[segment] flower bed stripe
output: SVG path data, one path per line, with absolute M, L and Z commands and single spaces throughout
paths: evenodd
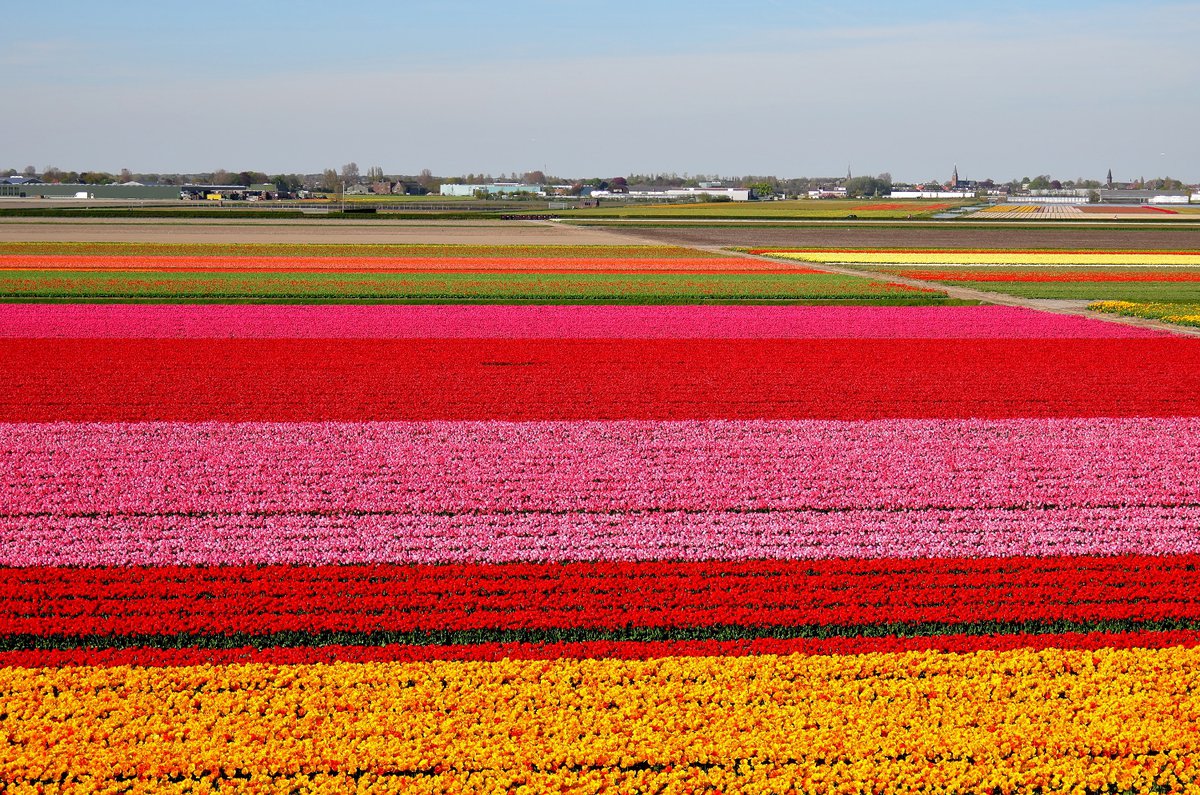
M 985 255 L 1007 255 L 1030 254 L 1063 255 L 1084 254 L 1120 255 L 1155 255 L 1159 254 L 1194 255 L 1200 253 L 1194 249 L 1128 249 L 1106 248 L 1098 249 L 1076 248 L 1067 249 L 1059 248 L 1014 248 L 1010 247 L 968 248 L 949 247 L 937 248 L 909 247 L 885 249 L 874 248 L 824 247 L 811 247 L 807 248 L 757 248 L 747 249 L 748 253 L 756 255 L 766 255 L 778 253 L 801 254 L 810 252 L 824 254 L 840 253 L 859 254 L 900 254 L 945 255 L 956 253 L 967 253 Z M 0 243 L 0 251 L 4 250 L 5 244 Z
M 198 242 L 182 243 L 115 241 L 64 242 L 0 241 L 0 255 L 21 256 L 162 257 L 211 257 L 234 258 L 276 257 L 289 258 L 434 258 L 439 259 L 484 258 L 589 259 L 600 258 L 623 259 L 727 259 L 727 254 L 680 246 L 663 245 L 543 244 L 525 245 L 385 243 L 238 243 Z
M 1200 282 L 1200 271 L 1169 268 L 1156 269 L 1149 267 L 1143 267 L 1136 270 L 1118 269 L 1045 267 L 1041 268 L 1015 269 L 1001 266 L 987 269 L 959 268 L 938 270 L 884 267 L 877 270 L 886 273 L 892 273 L 910 278 L 930 281 L 981 282 L 1055 283 L 1060 282 L 1103 283 L 1109 282 L 1122 283 L 1146 282 L 1181 283 Z
M 814 262 L 873 264 L 947 265 L 951 264 L 974 265 L 993 264 L 1002 265 L 1113 265 L 1200 266 L 1200 251 L 1138 251 L 1134 252 L 994 250 L 974 251 L 952 249 L 940 250 L 873 250 L 851 250 L 759 251 L 753 252 L 784 259 Z
M 258 645 L 156 647 L 134 644 L 101 648 L 89 645 L 66 648 L 35 648 L 0 652 L 0 667 L 122 666 L 131 665 L 150 667 L 252 663 L 299 665 L 345 662 L 399 662 L 591 659 L 649 659 L 667 657 L 686 657 L 813 654 L 830 655 L 853 655 L 918 651 L 965 652 L 1029 649 L 1147 649 L 1200 647 L 1200 630 L 1159 629 L 1115 632 L 1073 632 L 1060 629 L 1049 633 L 892 635 L 871 634 L 819 637 L 746 637 L 730 640 L 715 639 L 533 642 L 484 642 L 454 645 L 381 643 L 377 645 L 262 645 L 262 638 L 254 638 Z
M 780 558 L 785 559 L 1190 553 L 1200 551 L 1200 419 L 1092 419 L 491 423 L 41 423 L 0 425 L 0 565 L 66 565 L 302 563 L 308 564 Z
M 918 781 L 943 791 L 1057 790 L 1069 787 L 1149 791 L 1158 786 L 1183 790 L 1194 776 L 1188 761 L 1200 751 L 1194 727 L 1200 710 L 1200 651 L 1192 648 L 1095 650 L 1050 649 L 954 654 L 931 652 L 845 656 L 680 657 L 645 660 L 509 660 L 497 662 L 339 663 L 323 666 L 220 665 L 163 668 L 89 667 L 0 669 L 8 742 L 0 746 L 0 780 L 8 784 L 94 786 L 111 781 L 145 786 L 220 782 L 226 787 L 269 776 L 272 786 L 294 789 L 318 785 L 393 786 L 422 791 L 527 786 L 544 792 L 586 787 L 611 791 L 660 790 L 677 782 L 724 791 L 802 787 L 849 790 L 866 782 Z
M 820 272 L 800 266 L 785 268 L 762 260 L 736 256 L 659 257 L 631 258 L 605 256 L 575 257 L 364 257 L 212 256 L 94 256 L 0 254 L 0 271 L 46 270 L 65 271 L 181 271 L 202 272 L 244 271 L 286 273 L 325 271 L 403 273 L 430 272 L 580 272 L 648 273 L 703 272 L 733 273 L 747 271 L 815 273 Z
M 632 510 L 613 513 L 531 511 L 441 516 L 418 513 L 343 514 L 207 513 L 58 517 L 6 517 L 0 522 L 5 561 L 17 565 L 107 565 L 292 563 L 318 565 L 352 562 L 421 563 L 622 560 L 704 560 L 872 558 L 972 555 L 991 556 L 1066 554 L 1200 553 L 1200 507 L 1107 507 L 1103 508 L 850 510 L 846 511 L 656 511 Z
M 846 275 L 783 267 L 775 270 L 723 272 L 483 272 L 243 271 L 81 271 L 47 270 L 0 271 L 0 299 L 7 301 L 87 300 L 185 302 L 386 302 L 409 303 L 529 302 L 544 303 L 571 302 L 660 304 L 720 301 L 869 300 L 890 299 L 941 303 L 948 299 L 943 292 Z
M 93 640 L 118 636 L 207 635 L 225 636 L 353 634 L 571 630 L 703 629 L 726 627 L 867 627 L 875 625 L 1075 625 L 1093 622 L 1194 622 L 1200 627 L 1200 556 L 1088 557 L 847 561 L 670 562 L 416 566 L 322 566 L 108 568 L 102 569 L 0 568 L 0 636 Z
M 1190 339 L 1154 339 L 985 340 L 6 340 L 0 344 L 0 421 L 106 420 L 218 420 L 243 421 L 491 419 L 497 420 L 774 418 L 855 419 L 902 417 L 1200 416 L 1200 343 Z
M 347 338 L 378 339 L 415 338 L 505 338 L 542 339 L 627 338 L 720 339 L 983 338 L 1105 338 L 1166 336 L 1165 332 L 1013 307 L 987 306 L 907 307 L 840 306 L 428 306 L 185 305 L 17 304 L 4 307 L 0 315 L 0 337 L 33 338 Z
M 0 652 L 18 652 L 80 649 L 97 650 L 146 648 L 212 650 L 279 647 L 284 648 L 426 646 L 453 647 L 523 645 L 659 643 L 664 644 L 695 641 L 727 643 L 748 643 L 760 640 L 771 641 L 871 638 L 922 638 L 945 635 L 960 638 L 1030 637 L 1065 632 L 1076 635 L 1131 633 L 1143 635 L 1200 633 L 1200 619 L 1170 619 L 1146 621 L 1123 619 L 1083 621 L 1002 621 L 890 623 L 842 625 L 838 624 L 770 625 L 713 624 L 682 627 L 660 626 L 655 627 L 512 629 L 423 630 L 362 632 L 342 631 L 281 631 L 268 633 L 92 635 L 80 636 L 16 634 L 0 636 Z

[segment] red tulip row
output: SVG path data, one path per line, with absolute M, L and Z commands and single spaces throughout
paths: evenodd
M 274 421 L 475 419 L 480 420 L 597 419 L 815 418 L 832 419 L 995 417 L 1200 416 L 1200 344 L 1181 338 L 1142 339 L 829 339 L 757 340 L 583 339 L 552 340 L 306 339 L 12 339 L 0 360 L 0 422 L 185 420 Z
M 731 626 L 847 626 L 907 623 L 1154 621 L 1200 619 L 1200 555 L 1151 556 L 844 561 L 636 562 L 419 565 L 263 566 L 66 569 L 43 567 L 0 569 L 0 632 L 7 635 L 86 636 L 356 632 L 588 629 Z

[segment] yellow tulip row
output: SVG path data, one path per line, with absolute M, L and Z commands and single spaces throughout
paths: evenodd
M 1200 304 L 1111 301 L 1098 301 L 1087 306 L 1090 310 L 1108 313 L 1163 321 L 1169 323 L 1200 327 Z
M 988 252 L 947 250 L 934 252 L 886 251 L 809 251 L 771 252 L 768 256 L 811 262 L 827 263 L 943 265 L 952 264 L 979 265 L 1042 265 L 1187 266 L 1200 265 L 1200 253 L 1172 252 L 1148 252 L 1144 253 L 1122 252 L 1109 253 L 1095 252 Z
M 107 783 L 139 781 L 155 791 L 203 791 L 210 788 L 269 792 L 284 784 L 337 791 L 370 785 L 381 791 L 506 791 L 524 785 L 535 791 L 717 790 L 754 792 L 807 791 L 911 791 L 919 785 L 939 791 L 1120 788 L 1182 787 L 1200 774 L 1200 649 L 1178 648 L 1087 651 L 1052 649 L 954 654 L 938 652 L 880 653 L 851 656 L 762 656 L 408 663 L 346 663 L 282 666 L 251 664 L 150 668 L 124 667 L 0 668 L 0 699 L 7 714 L 0 724 L 0 789 L 14 793 L 64 781 L 66 790 L 103 790 Z

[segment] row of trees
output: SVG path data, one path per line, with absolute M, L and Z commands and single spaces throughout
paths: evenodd
M 1033 178 L 1025 177 L 1008 183 L 1010 187 L 1015 189 L 1025 187 L 1031 190 L 1088 189 L 1097 189 L 1105 187 L 1105 183 L 1095 180 L 1079 178 L 1072 180 L 1060 180 L 1052 178 L 1044 173 Z M 1133 189 L 1164 190 L 1183 190 L 1187 186 L 1180 180 L 1168 176 L 1148 180 L 1141 178 L 1121 185 L 1129 184 Z
M 305 189 L 333 193 L 352 185 L 402 182 L 411 193 L 434 193 L 444 184 L 477 184 L 498 181 L 540 185 L 569 184 L 577 194 L 586 186 L 620 191 L 630 185 L 655 189 L 697 187 L 704 183 L 715 183 L 752 189 L 760 196 L 775 194 L 799 195 L 811 190 L 840 185 L 853 197 L 885 196 L 893 187 L 892 176 L 885 172 L 876 176 L 779 178 L 772 175 L 721 176 L 716 174 L 636 173 L 623 177 L 574 179 L 548 175 L 540 170 L 498 174 L 471 173 L 449 177 L 436 177 L 428 168 L 415 175 L 387 175 L 378 164 L 362 172 L 353 160 L 337 169 L 328 168 L 319 174 L 268 174 L 253 170 L 233 171 L 224 169 L 188 174 L 138 173 L 122 168 L 117 174 L 101 171 L 71 171 L 48 165 L 40 172 L 32 165 L 0 172 L 2 176 L 38 177 L 44 182 L 98 185 L 131 182 L 165 185 L 181 185 L 186 183 L 244 185 L 271 183 L 290 193 Z M 1010 190 L 1100 189 L 1106 184 L 1096 180 L 1080 178 L 1061 180 L 1041 173 L 1034 177 L 1024 177 L 1004 183 Z M 1187 187 L 1181 180 L 1169 177 L 1138 179 L 1126 184 L 1140 189 L 1179 190 Z M 996 183 L 989 179 L 975 183 L 982 188 L 995 188 Z

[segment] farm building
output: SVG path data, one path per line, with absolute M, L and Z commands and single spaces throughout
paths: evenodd
M 478 192 L 483 192 L 489 195 L 504 195 L 521 193 L 544 194 L 545 190 L 544 186 L 538 185 L 525 185 L 517 183 L 493 183 L 491 184 L 443 184 L 440 189 L 440 195 L 447 196 L 463 196 L 467 197 L 474 196 Z
M 1151 204 L 1188 203 L 1190 199 L 1190 191 L 1184 190 L 1144 190 L 1122 189 L 1099 189 L 1100 203 L 1129 204 Z
M 276 185 L 268 183 L 246 186 L 238 184 L 229 185 L 207 184 L 186 184 L 177 188 L 170 188 L 176 193 L 170 198 L 209 199 L 214 197 L 222 199 L 230 198 L 234 196 L 243 197 L 249 194 L 274 194 L 278 189 Z
M 0 197 L 47 198 L 82 198 L 105 199 L 150 200 L 178 199 L 180 188 L 172 186 L 156 186 L 117 184 L 101 185 L 79 184 L 49 184 L 38 182 L 26 182 L 22 184 L 0 184 Z
M 651 199 L 663 199 L 677 201 L 687 199 L 696 199 L 702 196 L 717 197 L 725 197 L 733 201 L 750 201 L 752 192 L 748 189 L 722 188 L 688 188 L 684 189 L 611 191 L 603 190 L 593 190 L 589 195 L 599 198 L 608 198 L 612 197 L 632 200 Z

